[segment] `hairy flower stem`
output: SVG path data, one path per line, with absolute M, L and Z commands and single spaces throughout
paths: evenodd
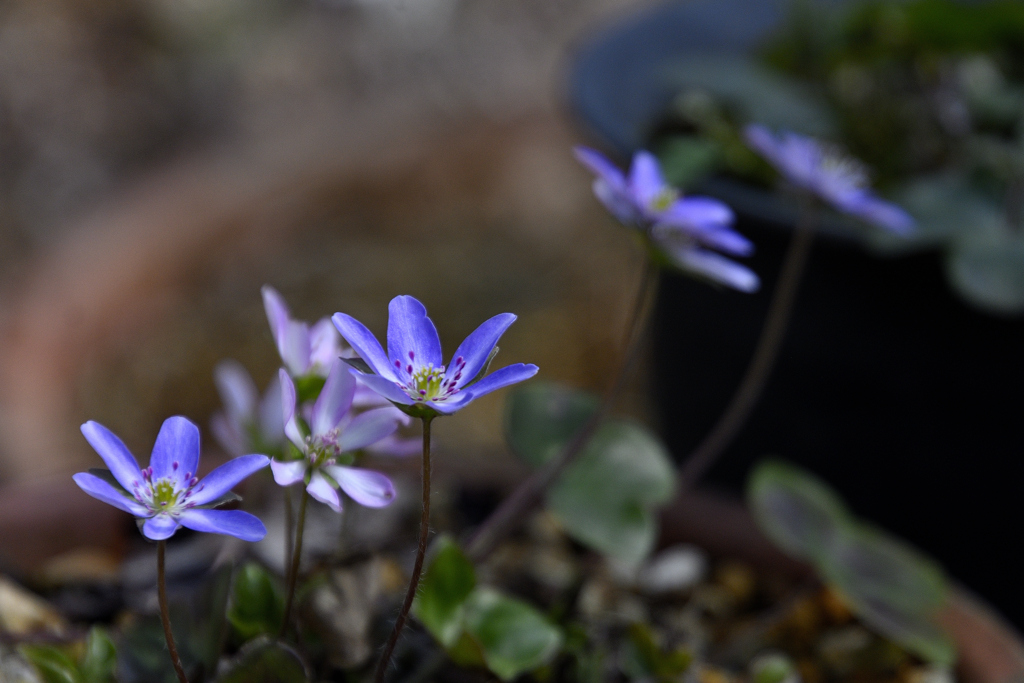
M 466 551 L 471 560 L 480 561 L 489 554 L 501 539 L 523 521 L 527 512 L 540 503 L 545 490 L 581 453 L 613 406 L 624 386 L 630 370 L 640 352 L 643 331 L 658 284 L 658 266 L 647 257 L 637 294 L 624 335 L 619 365 L 599 407 L 557 456 L 536 471 L 515 489 L 481 525 L 467 544 Z
M 778 357 L 813 242 L 816 218 L 812 205 L 809 201 L 804 207 L 787 251 L 759 339 L 747 370 L 731 400 L 711 431 L 690 455 L 680 470 L 678 479 L 680 492 L 692 488 L 730 444 L 743 426 L 760 397 Z
M 430 428 L 433 417 L 422 417 L 423 429 L 422 487 L 422 506 L 419 543 L 409 586 L 400 612 L 396 620 L 394 628 L 385 646 L 375 672 L 375 683 L 383 683 L 394 648 L 403 629 L 416 594 L 426 551 L 429 532 L 430 500 L 431 487 L 430 482 L 431 469 L 430 456 Z
M 300 504 L 293 552 L 288 575 L 287 594 L 284 613 L 279 637 L 284 637 L 287 631 L 293 606 L 297 579 L 301 558 L 305 520 L 309 494 L 304 488 Z
M 188 679 L 184 671 L 175 643 L 170 623 L 169 612 L 166 590 L 165 565 L 165 555 L 166 541 L 160 540 L 157 545 L 157 565 L 158 595 L 161 620 L 172 663 L 180 683 L 188 683 Z

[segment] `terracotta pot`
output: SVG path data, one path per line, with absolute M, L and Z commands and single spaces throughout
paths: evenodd
M 678 498 L 662 515 L 662 545 L 684 542 L 696 544 L 714 554 L 740 559 L 762 568 L 769 568 L 796 576 L 809 575 L 812 571 L 810 567 L 783 554 L 762 535 L 749 513 L 739 502 L 723 495 L 704 492 L 691 492 Z M 957 644 L 960 656 L 957 666 L 958 679 L 964 683 L 1009 683 L 1024 679 L 1024 639 L 990 607 L 962 586 L 955 586 L 949 603 L 940 614 L 940 622 Z

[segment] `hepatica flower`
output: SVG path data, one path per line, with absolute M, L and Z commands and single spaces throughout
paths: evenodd
M 869 189 L 867 172 L 860 162 L 841 153 L 836 149 L 811 138 L 788 131 L 776 135 L 764 126 L 755 124 L 747 126 L 744 133 L 748 145 L 766 159 L 792 184 L 815 195 L 838 210 L 858 217 L 877 226 L 902 234 L 908 234 L 914 227 L 914 219 L 897 205 L 882 200 Z
M 395 492 L 392 482 L 382 473 L 350 466 L 354 459 L 350 452 L 369 446 L 389 437 L 396 430 L 401 416 L 393 407 L 379 408 L 354 415 L 350 412 L 356 390 L 356 381 L 343 361 L 337 359 L 332 366 L 323 388 L 310 413 L 308 423 L 298 414 L 297 395 L 293 380 L 283 368 L 279 373 L 282 390 L 282 405 L 287 436 L 301 454 L 301 458 L 293 460 L 273 460 L 271 466 L 276 482 L 284 487 L 304 481 L 308 494 L 338 512 L 342 511 L 342 503 L 337 491 L 339 487 L 355 501 L 369 507 L 384 507 L 393 501 Z
M 165 419 L 154 446 L 149 466 L 141 470 L 134 457 L 117 436 L 98 423 L 91 421 L 81 426 L 82 433 L 109 468 L 109 477 L 105 470 L 74 475 L 74 481 L 89 495 L 145 520 L 142 526 L 142 534 L 153 540 L 166 540 L 181 526 L 198 531 L 231 535 L 246 541 L 258 541 L 266 535 L 266 529 L 259 519 L 245 511 L 210 509 L 220 503 L 235 485 L 270 462 L 267 456 L 254 454 L 238 457 L 216 468 L 201 480 L 196 477 L 200 455 L 200 436 L 198 428 L 184 417 L 177 416 Z
M 352 367 L 351 371 L 373 390 L 411 414 L 424 417 L 436 414 L 450 414 L 466 406 L 474 399 L 496 390 L 532 377 L 538 370 L 537 365 L 517 363 L 483 376 L 501 335 L 517 318 L 511 313 L 500 314 L 484 322 L 461 343 L 448 366 L 444 365 L 439 336 L 423 305 L 412 296 L 397 296 L 390 302 L 386 353 L 372 333 L 360 322 L 343 313 L 336 313 L 332 319 L 338 330 L 375 374 L 367 374 Z
M 314 375 L 325 377 L 336 359 L 342 355 L 341 339 L 328 318 L 324 318 L 311 326 L 305 322 L 292 319 L 284 299 L 274 288 L 267 285 L 262 288 L 264 304 L 272 334 L 283 362 L 289 373 L 296 378 Z
M 593 187 L 595 195 L 620 222 L 637 230 L 672 263 L 683 271 L 747 292 L 759 289 L 759 277 L 749 269 L 717 253 L 721 252 L 734 256 L 748 256 L 754 252 L 752 243 L 731 228 L 735 218 L 731 209 L 718 200 L 699 196 L 685 197 L 665 181 L 656 158 L 647 151 L 636 152 L 627 176 L 599 152 L 585 147 L 576 147 L 575 153 L 578 160 L 596 175 Z
M 281 386 L 277 375 L 272 379 L 261 400 L 252 378 L 240 363 L 228 359 L 218 364 L 214 370 L 214 379 L 225 410 L 216 414 L 211 421 L 211 428 L 218 441 L 225 450 L 234 455 L 257 452 L 278 454 L 285 441 L 284 424 L 281 408 Z

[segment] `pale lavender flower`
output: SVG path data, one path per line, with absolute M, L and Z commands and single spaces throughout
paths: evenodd
M 261 400 L 252 378 L 241 364 L 233 360 L 226 360 L 219 363 L 214 369 L 214 379 L 225 410 L 214 415 L 211 421 L 211 430 L 223 448 L 234 456 L 255 452 L 278 454 L 285 442 L 284 424 L 281 408 L 281 385 L 277 376 L 273 376 Z
M 311 326 L 305 322 L 292 319 L 283 297 L 272 286 L 266 285 L 261 289 L 270 328 L 284 365 L 292 376 L 297 378 L 312 375 L 325 377 L 336 359 L 342 356 L 343 348 L 340 337 L 328 318 L 323 318 Z
M 81 426 L 82 433 L 110 469 L 73 475 L 73 479 L 87 494 L 145 520 L 141 532 L 151 540 L 163 540 L 173 535 L 180 526 L 198 531 L 231 535 L 246 541 L 259 541 L 267 531 L 259 518 L 240 510 L 218 510 L 210 508 L 219 504 L 235 485 L 271 462 L 266 455 L 251 454 L 235 458 L 216 468 L 201 480 L 196 477 L 200 455 L 200 433 L 196 426 L 184 417 L 176 416 L 164 421 L 153 449 L 149 467 L 140 469 L 134 457 L 119 438 L 99 423 L 89 421 Z
M 595 195 L 620 222 L 639 231 L 676 266 L 686 272 L 747 292 L 757 291 L 760 284 L 759 277 L 749 269 L 717 253 L 722 252 L 735 256 L 748 256 L 754 252 L 752 243 L 731 228 L 735 218 L 730 208 L 718 200 L 700 196 L 685 197 L 665 181 L 656 158 L 647 151 L 639 151 L 634 155 L 628 176 L 597 151 L 584 147 L 576 147 L 575 157 L 596 175 L 593 187 Z
M 343 313 L 336 313 L 332 318 L 339 331 L 375 374 L 366 374 L 352 367 L 351 372 L 373 390 L 405 410 L 415 409 L 417 416 L 452 413 L 466 406 L 474 399 L 496 390 L 532 377 L 538 370 L 537 365 L 518 363 L 503 368 L 483 377 L 501 334 L 517 319 L 512 313 L 500 314 L 486 321 L 465 339 L 455 352 L 452 362 L 446 367 L 443 363 L 441 344 L 435 327 L 422 304 L 411 296 L 397 296 L 390 303 L 386 354 L 374 335 L 360 322 Z M 421 415 L 422 410 L 431 411 Z
M 393 407 L 379 408 L 356 414 L 351 411 L 357 383 L 344 362 L 338 359 L 332 366 L 322 390 L 309 415 L 307 434 L 304 430 L 306 423 L 300 423 L 295 386 L 291 378 L 283 368 L 279 373 L 282 390 L 282 407 L 287 437 L 303 456 L 295 460 L 273 460 L 271 465 L 275 481 L 285 487 L 304 481 L 309 495 L 339 512 L 343 507 L 337 491 L 338 486 L 359 504 L 370 507 L 384 507 L 393 501 L 396 492 L 390 480 L 382 473 L 350 466 L 352 459 L 350 452 L 368 447 L 393 435 L 401 418 Z
M 858 217 L 870 223 L 900 234 L 908 234 L 915 225 L 913 218 L 897 205 L 883 200 L 873 193 L 868 186 L 868 176 L 863 164 L 812 138 L 788 131 L 776 135 L 763 125 L 753 124 L 746 127 L 744 136 L 748 145 L 766 159 L 792 184 L 815 195 L 838 210 Z

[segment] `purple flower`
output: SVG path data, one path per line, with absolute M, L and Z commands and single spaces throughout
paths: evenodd
M 238 483 L 270 462 L 267 456 L 254 454 L 238 457 L 216 468 L 200 481 L 196 476 L 200 455 L 200 433 L 196 426 L 184 417 L 176 416 L 164 421 L 153 449 L 149 467 L 141 471 L 136 460 L 118 437 L 97 422 L 89 421 L 81 426 L 82 433 L 109 468 L 110 479 L 90 473 L 77 473 L 73 478 L 80 488 L 93 497 L 146 520 L 141 532 L 151 540 L 163 540 L 173 535 L 180 526 L 198 531 L 231 535 L 247 541 L 258 541 L 265 536 L 266 530 L 260 519 L 242 510 L 211 510 Z
M 266 285 L 261 289 L 267 316 L 273 336 L 284 365 L 293 377 L 301 377 L 311 375 L 326 376 L 334 361 L 342 355 L 343 350 L 340 337 L 328 318 L 321 319 L 311 327 L 305 322 L 292 319 L 283 297 L 272 286 Z
M 297 415 L 297 396 L 293 381 L 284 369 L 279 370 L 286 435 L 303 456 L 298 460 L 273 460 L 271 465 L 275 480 L 279 485 L 287 486 L 304 481 L 308 494 L 339 512 L 343 507 L 336 488 L 340 488 L 357 502 L 368 507 L 385 507 L 394 500 L 395 490 L 390 480 L 383 474 L 374 471 L 348 466 L 353 461 L 349 452 L 370 446 L 392 435 L 397 428 L 402 415 L 392 407 L 374 409 L 355 415 L 350 412 L 356 390 L 356 381 L 343 361 L 337 359 L 332 366 L 322 390 L 311 410 L 307 426 Z
M 593 187 L 595 195 L 620 222 L 639 231 L 676 266 L 686 272 L 747 292 L 757 291 L 760 284 L 759 278 L 750 270 L 718 254 L 714 250 L 737 256 L 749 256 L 753 251 L 752 243 L 731 228 L 735 218 L 730 208 L 717 200 L 706 197 L 683 197 L 679 191 L 665 182 L 656 158 L 647 151 L 639 151 L 634 155 L 628 177 L 599 152 L 585 147 L 577 147 L 574 152 L 578 160 L 596 175 Z
M 466 406 L 474 399 L 496 390 L 532 377 L 538 370 L 537 365 L 517 363 L 500 369 L 482 378 L 502 333 L 517 319 L 512 313 L 500 314 L 486 321 L 465 339 L 455 352 L 453 361 L 446 367 L 443 363 L 441 344 L 435 327 L 422 304 L 411 296 L 397 296 L 390 302 L 386 354 L 374 336 L 362 323 L 343 313 L 336 313 L 332 318 L 339 331 L 375 374 L 365 374 L 352 367 L 351 372 L 372 389 L 405 410 L 414 409 L 416 415 L 450 414 Z
M 915 225 L 913 218 L 897 205 L 882 200 L 869 189 L 866 170 L 861 163 L 814 139 L 788 131 L 776 135 L 762 125 L 753 124 L 746 127 L 744 135 L 749 146 L 765 158 L 792 184 L 814 194 L 840 211 L 856 216 L 876 225 L 901 234 L 908 234 Z
M 236 456 L 245 453 L 259 452 L 275 454 L 280 452 L 285 442 L 284 424 L 281 409 L 281 386 L 277 376 L 272 378 L 261 401 L 253 380 L 241 364 L 233 360 L 226 360 L 217 365 L 214 372 L 214 379 L 224 407 L 223 411 L 215 414 L 211 422 L 211 428 L 220 445 L 228 452 Z

